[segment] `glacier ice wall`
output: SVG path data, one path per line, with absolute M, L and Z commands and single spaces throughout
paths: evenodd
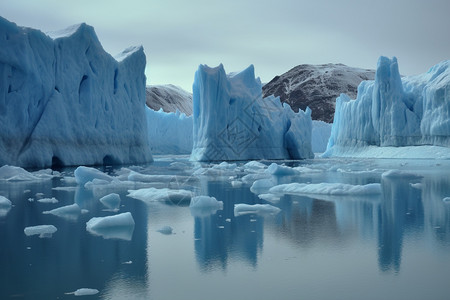
M 347 95 L 343 94 L 336 99 L 336 110 L 330 138 L 325 156 L 338 155 L 340 150 L 368 146 L 407 146 L 430 145 L 450 147 L 450 61 L 444 61 L 431 68 L 427 73 L 401 78 L 396 58 L 379 57 L 374 81 L 364 81 L 358 86 L 357 100 L 351 100 Z
M 146 110 L 149 141 L 150 149 L 153 154 L 190 154 L 192 150 L 193 140 L 193 116 L 187 116 L 179 111 L 166 113 L 161 108 L 159 111 L 155 111 L 147 107 Z
M 205 65 L 200 65 L 196 73 L 193 88 L 193 147 L 191 159 L 197 161 L 237 160 L 260 159 L 297 159 L 310 158 L 314 156 L 311 149 L 311 113 L 310 109 L 294 113 L 288 104 L 282 105 L 279 99 L 272 96 L 263 99 L 260 78 L 255 79 L 253 65 L 239 73 L 231 73 L 227 75 L 222 65 L 215 68 L 211 68 Z
M 0 16 L 0 129 L 0 165 L 11 164 L 27 167 L 41 167 L 53 165 L 63 165 L 129 163 L 146 162 L 152 159 L 148 144 L 145 110 L 145 77 L 144 72 L 146 60 L 142 47 L 129 48 L 115 58 L 104 51 L 92 27 L 85 24 L 76 25 L 47 35 L 38 30 L 20 27 Z

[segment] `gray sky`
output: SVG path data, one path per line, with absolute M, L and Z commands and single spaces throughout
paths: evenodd
M 450 17 L 450 0 L 379 0 L 375 1 L 359 0 L 276 0 L 219 0 L 130 0 L 126 1 L 82 0 L 71 1 L 57 0 L 16 0 L 0 2 L 0 15 L 18 25 L 36 28 L 45 32 L 62 29 L 71 25 L 84 22 L 94 27 L 101 43 L 106 51 L 115 55 L 131 45 L 143 45 L 147 58 L 147 84 L 162 84 L 171 83 L 191 91 L 195 72 L 199 64 L 214 66 L 223 63 L 227 72 L 239 71 L 251 64 L 255 65 L 256 75 L 266 82 L 299 64 L 345 63 L 349 66 L 374 69 L 379 56 L 397 56 L 401 74 L 410 75 L 426 72 L 428 68 L 443 60 L 450 59 Z

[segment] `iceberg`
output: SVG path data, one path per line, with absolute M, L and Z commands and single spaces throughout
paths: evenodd
M 78 204 L 74 203 L 74 204 L 59 207 L 49 211 L 43 211 L 43 214 L 50 214 L 63 218 L 70 220 L 77 220 L 78 216 L 82 213 L 82 211 Z
M 121 200 L 120 195 L 116 193 L 111 193 L 99 199 L 100 202 L 108 209 L 114 211 L 118 211 L 120 206 Z
M 303 195 L 322 195 L 345 196 L 354 196 L 377 195 L 381 194 L 382 190 L 381 188 L 381 184 L 377 183 L 373 183 L 362 185 L 355 185 L 340 183 L 319 183 L 315 184 L 295 183 L 291 183 L 287 184 L 281 184 L 273 187 L 269 189 L 269 192 L 273 194 L 280 194 Z
M 273 206 L 269 204 L 252 204 L 254 205 L 246 204 L 235 204 L 234 209 L 234 216 L 240 216 L 250 214 L 255 214 L 264 216 L 265 215 L 274 215 L 278 214 L 281 210 L 280 208 Z
M 0 196 L 0 217 L 3 217 L 7 215 L 10 210 L 12 206 L 12 202 L 10 200 L 3 196 Z
M 161 108 L 159 111 L 155 111 L 147 107 L 146 106 L 147 125 L 148 129 L 149 143 L 152 154 L 190 154 L 192 150 L 193 140 L 192 134 L 193 134 L 193 116 L 187 116 L 179 111 L 166 113 Z
M 116 215 L 104 217 L 95 217 L 90 219 L 86 224 L 86 230 L 94 235 L 101 236 L 106 239 L 120 239 L 130 241 L 134 230 L 135 224 L 134 220 L 130 212 L 127 212 Z
M 0 165 L 9 164 L 24 167 L 35 167 L 79 165 L 144 163 L 153 160 L 149 149 L 145 109 L 145 70 L 146 58 L 142 47 L 130 47 L 114 58 L 103 49 L 93 28 L 83 23 L 58 32 L 46 34 L 38 30 L 21 27 L 0 17 L 0 113 Z
M 373 155 L 373 146 L 377 147 L 436 146 L 442 147 L 448 154 L 450 145 L 450 60 L 444 61 L 429 69 L 427 73 L 415 76 L 401 77 L 399 71 L 397 59 L 393 58 L 379 57 L 378 64 L 374 81 L 364 81 L 358 86 L 357 100 L 351 100 L 347 95 L 343 94 L 336 99 L 336 110 L 330 138 L 324 156 L 353 156 L 359 150 L 370 149 L 369 155 Z M 408 148 L 409 158 L 414 149 Z M 422 157 L 422 153 L 417 154 Z
M 51 238 L 53 234 L 54 233 L 58 230 L 57 229 L 55 226 L 51 225 L 37 225 L 39 226 L 34 226 L 26 227 L 24 230 L 25 235 L 30 236 L 35 235 L 39 235 L 40 238 Z
M 253 65 L 239 73 L 226 74 L 223 65 L 213 68 L 201 64 L 196 72 L 193 87 L 193 147 L 190 160 L 197 161 L 219 161 L 265 159 L 302 159 L 314 157 L 311 147 L 311 133 L 312 127 L 311 112 L 308 108 L 295 114 L 288 104 L 282 104 L 279 99 L 273 96 L 262 98 L 262 89 L 260 80 L 255 78 Z

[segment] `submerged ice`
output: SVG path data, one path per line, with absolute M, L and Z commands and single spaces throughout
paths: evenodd
M 147 162 L 152 159 L 148 145 L 145 110 L 145 77 L 144 72 L 146 60 L 142 47 L 129 48 L 115 58 L 104 51 L 92 27 L 85 24 L 75 25 L 65 30 L 47 35 L 38 30 L 20 27 L 0 17 L 1 54 L 0 69 L 0 139 L 0 165 L 9 164 L 25 167 L 63 166 L 67 165 L 118 164 Z
M 272 96 L 263 99 L 260 79 L 255 79 L 253 65 L 239 73 L 226 74 L 222 65 L 212 69 L 205 65 L 200 65 L 195 75 L 193 87 L 193 147 L 191 159 L 197 161 L 239 160 L 260 159 L 301 159 L 313 157 L 311 146 L 311 131 L 312 125 L 310 109 L 296 113 L 286 104 L 282 105 L 279 99 Z
M 375 81 L 364 81 L 358 86 L 357 100 L 351 100 L 347 95 L 343 94 L 336 100 L 336 110 L 331 135 L 325 155 L 330 156 L 334 155 L 338 156 L 353 149 L 370 146 L 393 147 L 430 145 L 450 147 L 450 61 L 444 61 L 431 68 L 426 74 L 401 78 L 396 57 L 392 59 L 380 57 L 377 67 Z

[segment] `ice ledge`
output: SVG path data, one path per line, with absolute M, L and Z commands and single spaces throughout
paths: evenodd
M 381 147 L 375 146 L 353 147 L 338 146 L 336 145 L 320 156 L 324 158 L 333 157 L 363 158 L 376 158 L 399 159 L 450 159 L 450 148 L 438 146 L 416 146 L 394 147 Z

